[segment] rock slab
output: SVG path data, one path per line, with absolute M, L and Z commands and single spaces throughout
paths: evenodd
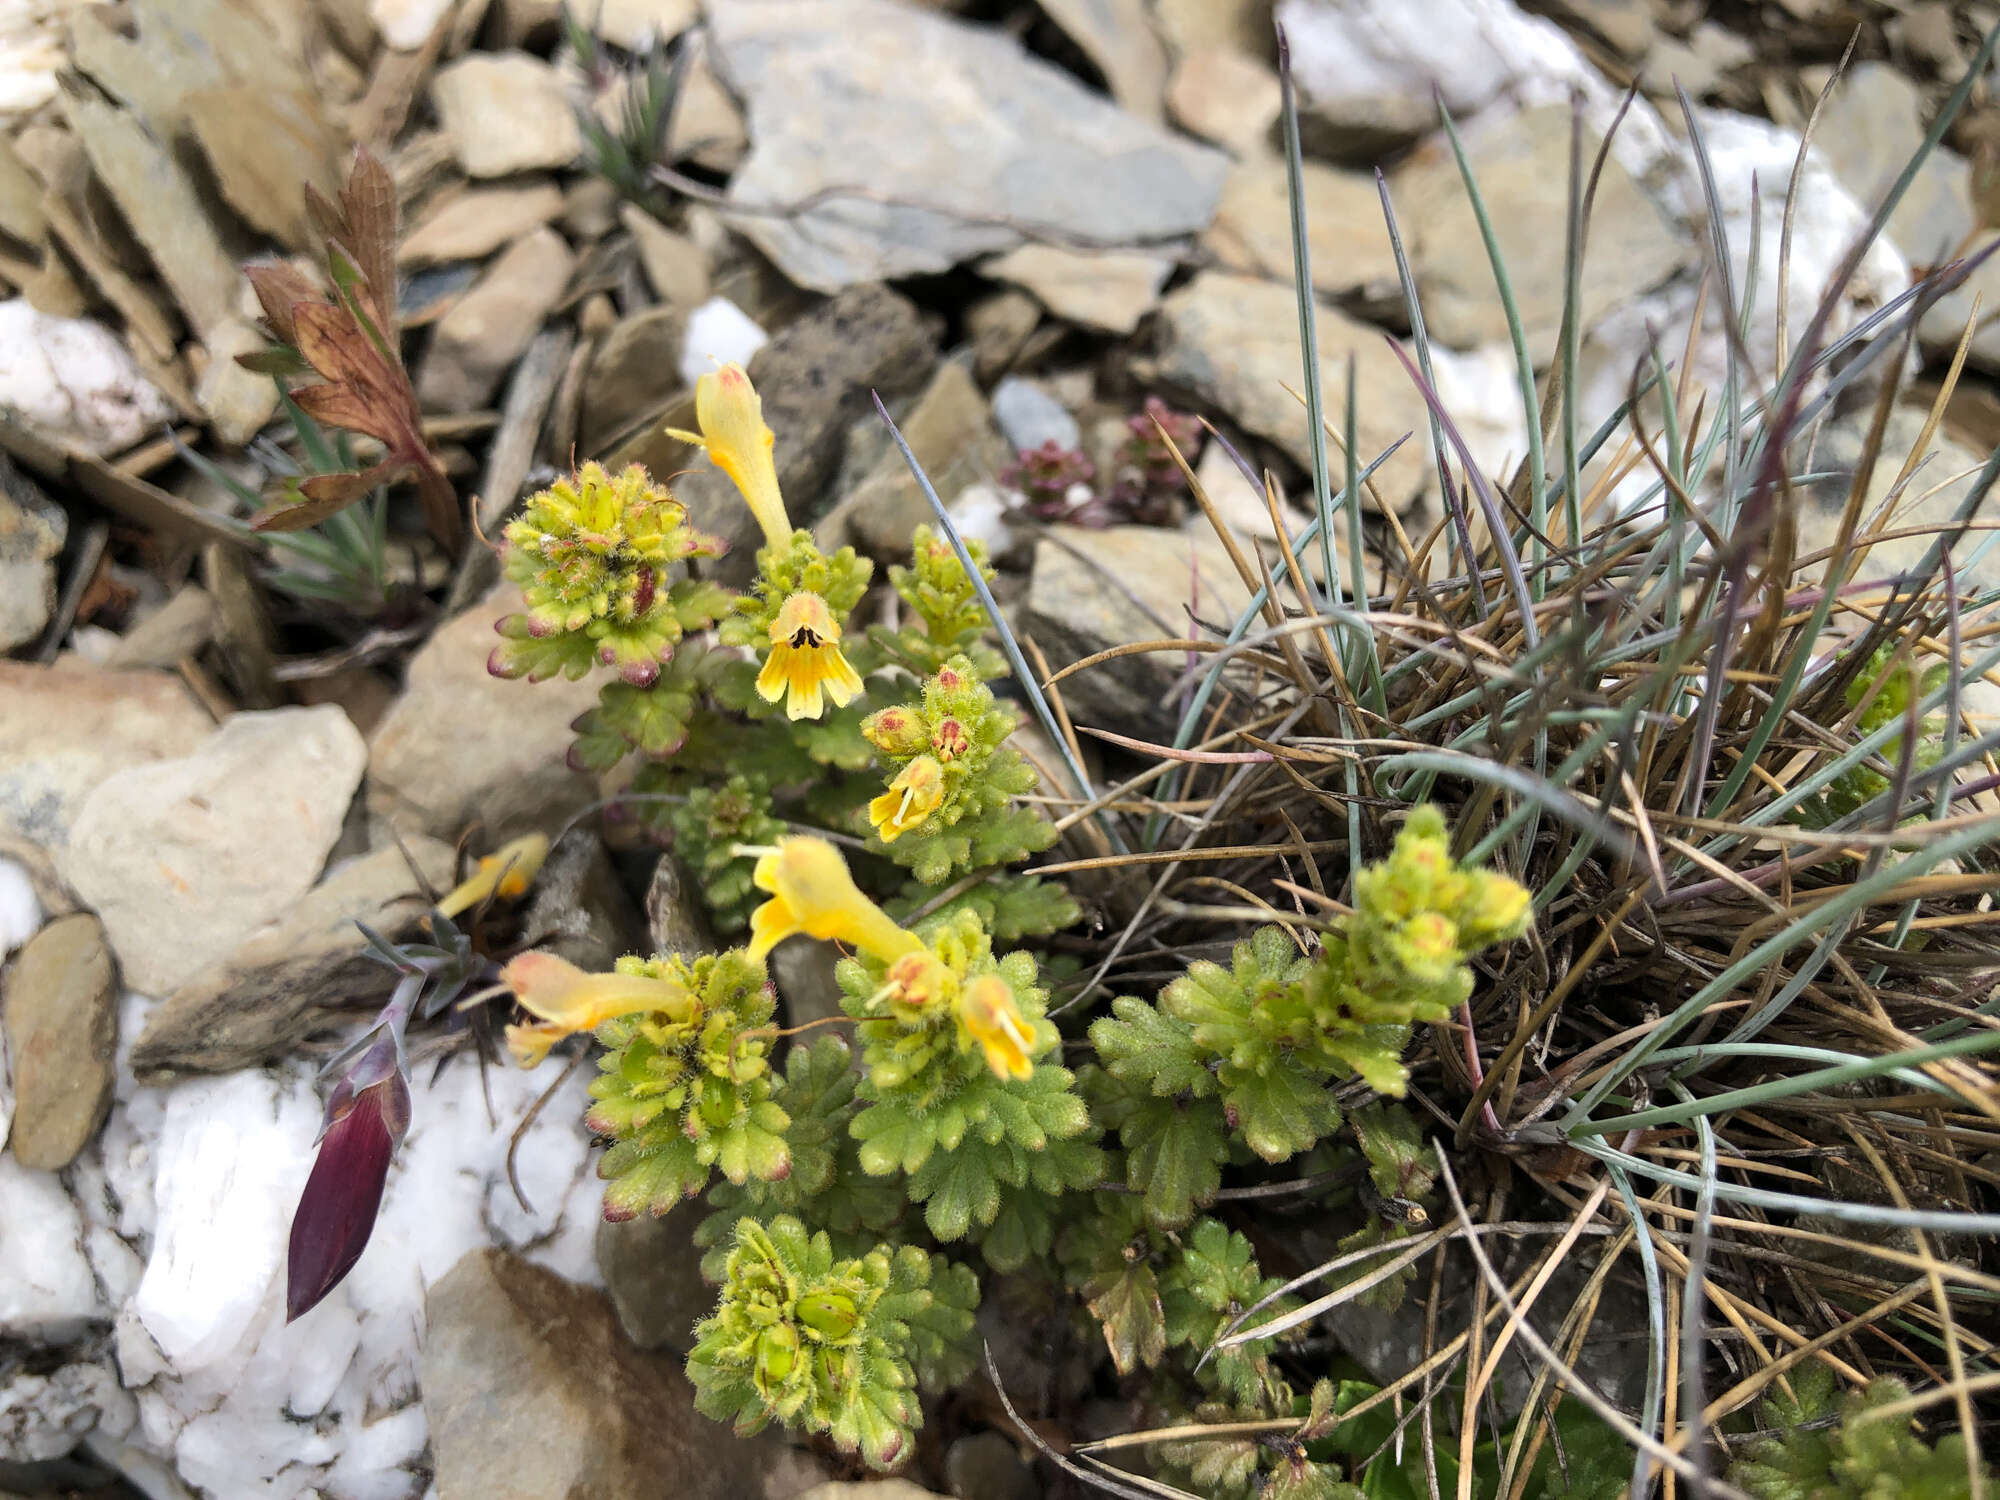
M 626 1342 L 608 1298 L 501 1251 L 475 1249 L 431 1288 L 426 1304 L 427 1333 L 420 1374 L 440 1500 L 531 1500 L 588 1495 L 594 1500 L 656 1500 L 666 1486 L 681 1500 L 733 1500 L 758 1493 L 772 1444 L 736 1441 L 693 1410 L 692 1388 L 673 1357 L 641 1353 Z
M 51 1172 L 67 1166 L 101 1126 L 111 1102 L 116 1016 L 115 973 L 98 918 L 80 912 L 52 922 L 26 944 L 8 971 L 5 988 L 5 1037 L 14 1077 L 15 1113 L 10 1138 L 13 1155 L 24 1167 Z
M 66 862 L 70 884 L 99 914 L 128 983 L 144 993 L 168 993 L 229 952 L 311 890 L 337 837 L 366 763 L 365 745 L 341 709 L 325 705 L 237 714 L 190 756 L 114 773 L 88 795 L 73 827 Z
M 1212 213 L 1227 158 L 1128 114 L 1004 35 L 886 0 L 744 0 L 712 10 L 710 24 L 724 69 L 746 96 L 753 147 L 729 186 L 732 199 L 747 204 L 792 203 L 833 187 L 861 188 L 869 195 L 830 199 L 797 216 L 742 215 L 736 225 L 797 284 L 828 293 L 857 282 L 939 271 L 984 252 L 1009 249 L 1025 238 L 1009 221 L 1048 225 L 1104 245 L 1132 244 L 1200 231 Z

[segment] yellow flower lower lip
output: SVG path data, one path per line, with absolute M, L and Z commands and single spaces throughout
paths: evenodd
M 941 805 L 944 795 L 944 770 L 933 757 L 920 756 L 904 768 L 891 783 L 888 790 L 870 801 L 868 815 L 878 835 L 885 844 L 922 824 Z
M 753 872 L 754 883 L 773 897 L 752 913 L 749 958 L 761 960 L 782 940 L 799 932 L 823 940 L 840 941 L 889 962 L 924 948 L 919 940 L 896 924 L 857 888 L 839 852 L 824 840 L 808 836 L 781 838 L 774 852 L 760 856 Z
M 805 590 L 787 597 L 770 629 L 772 645 L 755 685 L 766 702 L 785 701 L 789 719 L 817 719 L 824 712 L 824 699 L 831 698 L 836 707 L 844 707 L 863 691 L 863 682 L 839 648 L 840 629 L 823 597 Z
M 656 1011 L 677 1020 L 691 1019 L 698 1007 L 694 996 L 679 983 L 637 975 L 587 972 L 552 953 L 532 951 L 518 955 L 502 969 L 501 980 L 524 1010 L 538 1018 L 535 1023 L 507 1027 L 506 1039 L 510 1050 L 522 1066 L 535 1066 L 556 1042 L 579 1031 L 593 1030 L 605 1021 L 623 1015 Z
M 982 1048 L 989 1067 L 997 1077 L 1023 1080 L 1033 1073 L 1034 1030 L 1020 1013 L 1011 988 L 997 975 L 988 974 L 969 982 L 960 993 L 959 1018 L 965 1033 Z

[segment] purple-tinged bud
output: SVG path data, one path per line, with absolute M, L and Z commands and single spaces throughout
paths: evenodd
M 520 678 L 525 669 L 513 660 L 506 645 L 494 647 L 487 660 L 486 667 L 489 674 L 498 678 L 511 680 Z
M 288 1252 L 287 1321 L 293 1321 L 316 1305 L 342 1281 L 361 1256 L 371 1236 L 380 1205 L 389 1163 L 411 1120 L 411 1098 L 406 1079 L 395 1064 L 393 1042 L 388 1037 L 389 1072 L 357 1087 L 354 1079 L 380 1073 L 381 1044 L 371 1048 L 330 1094 L 318 1154 L 292 1219 Z
M 649 688 L 660 676 L 660 663 L 648 660 L 637 660 L 620 663 L 619 674 L 624 683 L 635 688 Z
M 656 578 L 654 570 L 649 566 L 641 565 L 636 571 L 632 607 L 635 615 L 643 616 L 650 610 L 655 597 L 656 587 Z

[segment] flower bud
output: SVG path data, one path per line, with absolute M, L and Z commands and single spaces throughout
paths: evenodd
M 860 731 L 876 749 L 891 757 L 902 759 L 919 753 L 927 743 L 924 727 L 918 715 L 907 706 L 892 706 L 877 711 L 863 720 Z
M 838 1341 L 851 1333 L 858 1319 L 858 1313 L 852 1298 L 844 1293 L 830 1289 L 815 1289 L 807 1292 L 798 1299 L 793 1311 L 798 1321 L 828 1341 Z
M 932 748 L 940 760 L 948 762 L 966 754 L 970 747 L 969 738 L 958 718 L 947 718 L 941 721 L 931 739 Z

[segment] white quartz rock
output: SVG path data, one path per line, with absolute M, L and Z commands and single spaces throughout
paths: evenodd
M 718 295 L 700 304 L 688 316 L 680 365 L 681 378 L 690 386 L 717 365 L 733 363 L 747 365 L 751 357 L 769 341 L 769 334 L 734 302 Z
M 84 1222 L 78 1207 L 56 1174 L 25 1169 L 9 1155 L 0 1155 L 0 1334 L 39 1343 L 57 1344 L 74 1339 L 90 1321 L 107 1319 L 111 1310 L 101 1302 L 84 1247 Z
M 26 869 L 14 860 L 0 858 L 0 958 L 4 958 L 27 941 L 43 924 L 44 914 Z
M 0 1462 L 34 1463 L 66 1456 L 84 1435 L 101 1425 L 124 1432 L 132 1423 L 132 1400 L 107 1362 L 83 1361 L 61 1366 L 44 1375 L 18 1370 L 10 1377 L 0 1380 Z
M 561 1070 L 559 1061 L 531 1073 L 495 1067 L 482 1082 L 476 1059 L 460 1053 L 433 1077 L 434 1062 L 415 1067 L 411 1126 L 391 1168 L 372 1239 L 352 1273 L 327 1299 L 290 1326 L 284 1322 L 285 1260 L 291 1214 L 312 1161 L 321 1104 L 309 1073 L 301 1065 L 181 1085 L 170 1092 L 158 1131 L 157 1226 L 146 1278 L 117 1327 L 120 1367 L 137 1390 L 144 1445 L 172 1457 L 181 1478 L 206 1496 L 254 1494 L 276 1500 L 414 1500 L 427 1437 L 416 1376 L 426 1288 L 474 1246 L 502 1243 L 579 1282 L 597 1281 L 592 1247 L 600 1197 L 587 1137 L 579 1122 L 588 1099 L 581 1078 L 570 1081 L 524 1136 L 514 1164 L 530 1208 L 519 1205 L 507 1181 L 506 1156 L 514 1125 Z
M 39 312 L 22 298 L 0 302 L 0 405 L 12 408 L 38 430 L 74 443 L 94 454 L 108 453 L 131 447 L 172 416 L 172 408 L 109 328 L 92 320 L 59 317 Z

